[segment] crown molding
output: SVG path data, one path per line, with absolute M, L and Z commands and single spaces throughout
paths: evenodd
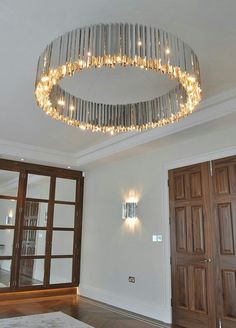
M 155 129 L 149 130 L 139 133 L 138 132 L 119 135 L 114 137 L 110 140 L 89 148 L 82 152 L 75 154 L 76 158 L 76 162 L 78 166 L 85 165 L 123 151 L 164 137 L 178 132 L 183 131 L 195 126 L 209 122 L 227 115 L 236 111 L 236 89 L 233 89 L 213 97 L 207 99 L 202 102 L 197 111 L 187 117 L 176 123 L 165 126 Z
M 0 157 L 7 159 L 19 160 L 23 157 L 28 162 L 32 162 L 40 164 L 45 164 L 50 165 L 50 164 L 62 166 L 65 165 L 76 165 L 76 162 L 74 154 L 70 153 L 63 152 L 48 148 L 40 147 L 32 145 L 22 143 L 18 143 L 2 139 L 0 139 Z
M 222 117 L 231 113 L 236 112 L 236 89 L 232 89 L 228 91 L 207 99 L 203 101 L 196 112 L 184 119 L 176 123 L 162 127 L 142 132 L 132 132 L 119 134 L 106 141 L 82 151 L 73 153 L 64 152 L 53 149 L 42 147 L 0 139 L 0 157 L 8 159 L 19 160 L 23 158 L 28 162 L 65 167 L 69 165 L 73 168 L 77 168 L 126 150 L 141 145 L 190 128 L 198 125 L 203 124 Z

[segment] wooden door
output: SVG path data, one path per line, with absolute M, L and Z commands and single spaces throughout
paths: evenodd
M 209 163 L 203 163 L 175 170 L 169 171 L 170 209 L 171 237 L 172 259 L 172 294 L 173 320 L 174 324 L 184 327 L 191 328 L 211 328 L 216 327 L 214 284 L 215 279 L 214 274 L 214 264 L 213 259 L 211 209 Z
M 236 328 L 236 157 L 213 161 L 213 215 L 215 226 L 215 232 L 217 255 L 216 259 L 218 264 L 217 275 L 217 291 L 219 328 Z

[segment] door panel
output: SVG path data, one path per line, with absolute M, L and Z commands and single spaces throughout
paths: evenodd
M 207 259 L 212 259 L 213 256 L 211 242 L 211 228 L 210 201 L 209 168 L 207 163 L 205 163 L 183 168 L 169 171 L 170 193 L 171 238 L 172 244 L 172 273 L 173 307 L 173 319 L 174 323 L 180 326 L 188 328 L 211 328 L 216 326 L 213 280 L 214 282 L 214 267 L 211 261 L 207 262 Z
M 219 320 L 221 320 L 222 328 L 227 328 L 236 327 L 236 157 L 218 160 L 213 162 L 213 215 L 214 219 L 216 236 L 217 257 L 218 271 L 217 269 L 218 294 L 218 312 Z
M 186 210 L 184 207 L 180 207 L 175 209 L 176 227 L 176 248 L 178 252 L 186 253 L 187 251 L 187 225 L 186 214 Z
M 198 206 L 192 206 L 191 209 L 192 226 L 193 244 L 193 252 L 196 253 L 200 253 L 204 254 L 205 252 L 205 244 L 204 227 L 204 223 L 203 210 L 202 206 L 196 205 Z

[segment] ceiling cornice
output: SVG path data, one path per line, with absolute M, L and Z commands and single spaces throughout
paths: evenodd
M 6 140 L 0 140 L 0 157 L 17 160 L 23 157 L 28 162 L 32 162 L 41 164 L 54 165 L 62 167 L 69 165 L 72 167 L 77 168 L 123 151 L 164 137 L 213 120 L 224 116 L 236 111 L 236 89 L 233 89 L 203 101 L 196 112 L 177 123 L 139 133 L 139 132 L 120 134 L 110 139 L 95 146 L 90 147 L 85 150 L 75 153 L 70 153 L 58 151 L 53 149 L 26 144 L 22 143 L 18 143 Z
M 26 144 L 22 143 L 18 143 L 6 140 L 0 139 L 0 157 L 7 159 L 19 160 L 23 158 L 28 162 L 32 162 L 46 164 L 52 164 L 61 166 L 66 165 L 76 165 L 76 160 L 74 154 L 65 152 L 58 151 L 53 149 Z
M 99 144 L 99 145 L 88 148 L 87 150 L 76 154 L 77 162 L 77 166 L 82 166 L 120 152 L 164 137 L 187 129 L 214 120 L 234 112 L 236 112 L 236 89 L 232 89 L 219 95 L 210 98 L 202 102 L 197 111 L 177 123 L 171 124 L 160 128 L 144 131 L 146 132 L 120 135 L 114 137 L 110 140 Z

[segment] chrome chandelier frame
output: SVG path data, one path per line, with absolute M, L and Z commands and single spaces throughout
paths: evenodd
M 200 74 L 199 63 L 197 57 L 191 48 L 176 36 L 157 28 L 136 24 L 112 23 L 110 24 L 99 24 L 75 29 L 59 37 L 50 43 L 39 57 L 35 87 L 35 93 L 37 104 L 49 115 L 53 118 L 81 128 L 111 133 L 149 129 L 172 123 L 192 113 L 201 99 Z M 58 82 L 66 76 L 70 76 L 84 69 L 107 67 L 114 68 L 117 64 L 123 67 L 132 66 L 142 69 L 151 70 L 168 75 L 170 79 L 174 79 L 178 82 L 177 86 L 166 94 L 151 100 L 125 104 L 113 104 L 99 103 L 75 97 L 61 88 Z

